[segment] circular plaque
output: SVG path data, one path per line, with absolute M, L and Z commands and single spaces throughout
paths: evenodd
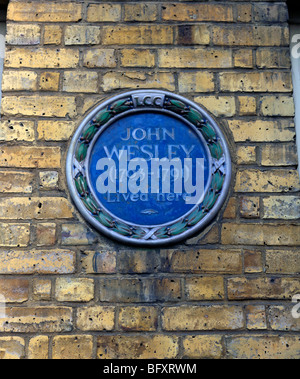
M 168 92 L 152 90 L 127 92 L 103 103 L 85 118 L 73 137 L 67 157 L 67 175 L 68 185 L 73 199 L 80 212 L 90 224 L 108 236 L 124 243 L 139 245 L 163 245 L 177 242 L 191 236 L 212 221 L 224 203 L 228 192 L 231 179 L 231 161 L 226 141 L 219 127 L 206 111 L 194 103 L 180 96 Z

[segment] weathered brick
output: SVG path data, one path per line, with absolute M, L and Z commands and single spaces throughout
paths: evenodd
M 173 27 L 169 25 L 142 25 L 138 26 L 132 25 L 128 25 L 126 26 L 113 26 L 115 27 L 107 26 L 103 26 L 103 33 L 102 44 L 105 45 L 158 45 L 173 44 L 174 40 L 173 33 Z
M 281 22 L 283 23 L 288 21 L 289 17 L 288 12 L 287 5 L 283 3 L 279 4 L 272 4 L 269 3 L 265 4 L 254 4 L 253 7 L 253 17 L 255 22 Z
M 95 243 L 97 240 L 97 235 L 94 233 L 89 229 L 83 225 L 81 224 L 63 224 L 62 227 L 61 239 L 63 245 L 89 245 Z
M 29 296 L 29 281 L 26 279 L 0 279 L 0 294 L 5 297 L 5 302 L 8 303 L 22 303 L 28 300 Z
M 268 193 L 277 192 L 297 192 L 300 190 L 299 177 L 298 172 L 294 170 L 281 169 L 275 170 L 264 171 L 252 169 L 250 170 L 242 170 L 237 173 L 235 190 L 238 192 L 264 192 Z
M 300 258 L 297 250 L 295 251 L 283 249 L 281 250 L 266 250 L 266 272 L 272 274 L 288 274 L 292 275 L 300 273 Z
M 191 306 L 169 307 L 162 308 L 162 324 L 164 330 L 173 331 L 185 331 L 218 330 L 236 330 L 244 328 L 244 317 L 242 308 L 238 306 L 217 306 Z
M 244 196 L 240 198 L 240 211 L 241 217 L 250 219 L 259 218 L 260 214 L 260 198 L 258 197 L 248 197 Z
M 149 50 L 143 49 L 144 50 L 132 49 L 124 49 L 122 50 L 121 51 L 121 65 L 125 67 L 154 67 L 155 65 L 155 54 Z
M 41 36 L 41 29 L 39 25 L 31 24 L 18 24 L 9 23 L 7 24 L 6 41 L 7 45 L 36 45 L 40 44 Z
M 49 337 L 47 336 L 38 336 L 30 339 L 28 349 L 28 359 L 43 360 L 48 359 L 49 349 Z
M 207 4 L 200 3 L 192 4 L 169 4 L 167 3 L 163 5 L 162 17 L 164 21 L 185 21 L 196 22 L 207 21 L 226 22 L 230 22 L 234 21 L 233 16 L 233 8 L 231 5 Z
M 292 246 L 300 244 L 300 238 L 299 234 L 300 226 L 294 225 L 273 225 L 267 224 L 263 225 L 259 224 L 227 224 L 223 224 L 222 235 L 222 244 L 239 245 L 257 245 L 262 246 L 266 245 L 271 246 Z
M 40 77 L 39 84 L 39 89 L 43 91 L 57 91 L 59 90 L 60 78 L 60 73 L 54 72 L 43 72 Z
M 115 50 L 113 49 L 90 49 L 86 51 L 85 50 L 83 57 L 83 66 L 87 67 L 88 68 L 113 68 L 117 66 L 117 60 L 115 54 Z
M 261 112 L 263 116 L 278 116 L 283 117 L 288 116 L 293 117 L 295 113 L 295 109 L 294 100 L 292 96 L 266 96 L 261 98 L 260 102 L 261 108 Z
M 62 302 L 72 302 L 76 301 L 81 302 L 88 302 L 94 298 L 94 280 L 86 278 L 60 278 L 56 280 L 56 287 L 55 296 L 57 301 Z
M 115 307 L 105 306 L 95 306 L 93 307 L 82 307 L 77 310 L 77 326 L 79 330 L 86 331 L 98 331 L 103 330 L 110 331 L 114 329 L 115 321 Z
M 184 348 L 183 354 L 184 358 L 199 359 L 221 359 L 223 355 L 223 350 L 224 350 L 222 342 L 222 336 L 218 335 L 213 335 L 209 336 L 205 335 L 198 335 L 196 336 L 190 336 L 184 337 L 183 342 L 183 350 Z
M 247 4 L 238 4 L 235 6 L 237 10 L 237 21 L 240 22 L 251 22 L 252 18 L 252 6 L 253 5 L 245 3 Z
M 36 228 L 36 232 L 37 246 L 43 246 L 54 245 L 56 242 L 56 224 L 54 223 L 39 223 Z
M 53 338 L 52 349 L 52 359 L 72 359 L 76 360 L 81 359 L 93 359 L 93 336 L 83 335 L 69 335 L 67 336 L 56 336 Z
M 284 142 L 293 141 L 295 137 L 295 130 L 290 124 L 283 121 L 273 121 L 257 120 L 253 121 L 233 120 L 228 120 L 228 124 L 233 134 L 235 142 Z
M 53 333 L 68 332 L 72 330 L 72 308 L 49 306 L 47 307 L 38 307 L 34 308 L 30 307 L 14 307 L 6 309 L 6 317 L 0 320 L 0 332 L 17 333 Z
M 61 26 L 53 24 L 54 25 L 45 25 L 44 30 L 44 45 L 60 45 L 62 40 L 62 30 Z
M 266 330 L 267 328 L 267 324 L 266 307 L 263 305 L 249 305 L 245 307 L 246 315 L 246 326 L 248 330 Z
M 167 278 L 157 279 L 142 278 L 140 279 L 135 278 L 133 279 L 104 279 L 100 280 L 100 301 L 105 302 L 123 302 L 127 303 L 131 302 L 133 303 L 140 302 L 144 303 L 147 302 L 178 301 L 181 297 L 181 289 L 180 280 Z
M 41 198 L 35 197 L 30 198 L 18 197 L 13 197 L 9 198 L 0 198 L 0 219 L 16 219 L 20 220 L 29 219 L 59 219 L 72 218 L 73 215 L 72 212 L 73 209 L 69 201 L 64 198 L 56 197 L 45 197 Z
M 38 133 L 38 139 L 48 141 L 67 141 L 72 135 L 74 131 L 75 127 L 75 123 L 71 121 L 42 120 L 44 121 L 38 121 L 37 131 Z
M 18 141 L 34 141 L 35 137 L 34 132 L 34 122 L 25 120 L 8 120 L 10 121 L 5 120 L 0 122 L 0 140 L 5 142 L 17 140 Z
M 175 89 L 175 81 L 173 73 L 165 72 L 154 73 L 152 72 L 131 72 L 121 73 L 111 72 L 103 75 L 103 90 L 106 92 L 119 89 L 129 89 L 136 88 L 134 89 L 144 88 L 155 89 L 155 88 L 159 89 L 163 88 L 167 90 L 174 91 Z
M 231 72 L 227 73 L 222 73 L 219 75 L 221 91 L 240 92 L 292 92 L 292 78 L 290 73 L 274 72 L 252 72 L 242 73 Z
M 64 68 L 77 68 L 79 61 L 79 51 L 75 49 L 67 48 L 52 48 L 48 47 L 44 48 L 40 47 L 32 48 L 22 48 L 16 47 L 12 48 L 6 49 L 5 58 L 5 67 L 12 68 L 57 68 L 55 69 Z
M 3 247 L 23 247 L 28 246 L 30 238 L 30 225 L 28 224 L 14 224 L 0 223 L 0 245 Z
M 3 73 L 2 86 L 2 90 L 3 92 L 12 91 L 36 91 L 37 89 L 37 75 L 35 72 L 31 71 L 11 71 L 7 70 Z
M 257 163 L 257 147 L 255 146 L 238 146 L 237 149 L 237 163 L 238 165 L 247 164 L 253 164 Z
M 225 50 L 206 48 L 185 49 L 179 48 L 175 48 L 173 49 L 162 49 L 158 51 L 159 62 L 159 66 L 165 68 L 206 68 L 204 69 L 213 68 L 229 68 L 233 66 L 232 53 L 230 49 Z
M 98 93 L 98 72 L 92 72 L 68 71 L 64 73 L 63 82 L 63 91 L 68 92 L 73 92 Z
M 240 49 L 234 52 L 234 67 L 248 68 L 252 68 L 253 66 L 253 54 L 252 50 L 248 49 Z
M 87 274 L 111 274 L 116 273 L 117 269 L 116 268 L 117 265 L 116 260 L 116 252 L 112 251 L 85 251 L 84 253 L 85 255 L 82 260 L 82 266 Z
M 271 306 L 268 311 L 268 318 L 270 325 L 271 329 L 277 331 L 293 331 L 300 332 L 300 324 L 299 319 L 293 317 L 292 310 L 295 304 L 293 303 L 289 303 L 284 305 L 278 306 Z
M 195 101 L 196 102 L 202 105 L 206 108 L 213 114 L 217 117 L 225 116 L 226 117 L 230 117 L 234 116 L 236 112 L 236 108 L 235 99 L 234 97 L 226 96 L 199 96 L 194 99 Z
M 187 24 L 183 25 L 178 25 L 177 29 L 175 29 L 177 33 L 176 35 L 175 42 L 176 45 L 209 45 L 210 43 L 210 30 L 208 26 L 209 25 L 202 24 L 204 25 L 190 25 Z
M 253 250 L 255 251 L 246 250 L 244 253 L 244 269 L 245 273 L 259 273 L 263 272 L 263 261 L 262 252 Z
M 88 6 L 87 17 L 87 21 L 90 22 L 117 22 L 121 20 L 121 5 L 117 4 L 109 4 L 105 3 L 107 4 L 91 4 Z
M 70 251 L 57 249 L 55 250 L 29 250 L 15 251 L 9 250 L 0 252 L 0 274 L 8 275 L 9 274 L 69 274 L 75 272 L 75 253 Z
M 241 252 L 238 250 L 228 251 L 230 250 L 208 250 L 203 249 L 199 250 L 190 250 L 184 251 L 168 250 L 164 252 L 163 270 L 169 272 L 213 273 L 240 273 L 242 269 L 242 265 Z
M 157 308 L 153 307 L 144 307 L 138 306 L 140 307 L 124 307 L 120 309 L 119 314 L 119 325 L 122 330 L 127 331 L 156 331 L 158 324 L 158 312 Z
M 295 293 L 299 293 L 300 289 L 300 280 L 296 278 L 274 277 L 261 277 L 257 278 L 249 277 L 242 277 L 238 278 L 230 278 L 227 283 L 228 299 L 231 300 L 260 299 L 291 299 Z
M 238 97 L 239 103 L 239 111 L 240 115 L 250 116 L 251 115 L 256 115 L 257 110 L 256 99 L 255 97 L 247 96 L 240 96 Z
M 224 288 L 224 279 L 220 276 L 211 276 L 207 277 L 195 277 L 187 278 L 185 287 L 187 299 L 190 300 L 219 300 L 224 299 L 225 295 Z
M 65 30 L 65 35 L 64 39 L 65 45 L 96 45 L 100 43 L 101 33 L 100 27 L 95 26 L 75 25 L 70 25 L 72 26 L 67 26 Z
M 232 337 L 227 338 L 227 351 L 229 360 L 230 359 L 299 359 L 300 355 L 300 337 L 291 335 L 287 336 L 282 336 L 266 335 L 264 336 Z
M 0 340 L 0 359 L 6 360 L 11 359 L 23 359 L 25 356 L 25 342 L 23 338 L 17 337 L 1 337 Z
M 157 358 L 162 359 L 169 359 L 176 358 L 179 350 L 178 342 L 178 337 L 174 336 L 159 335 L 135 336 L 126 335 L 112 336 L 98 336 L 97 343 L 97 357 L 100 359 L 153 359 Z
M 49 117 L 65 117 L 69 115 L 72 118 L 76 116 L 76 107 L 75 98 L 70 96 L 40 96 L 34 95 L 32 96 L 4 96 L 2 100 L 2 114 L 9 116 L 15 116 L 19 114 L 26 116 Z
M 50 279 L 39 279 L 37 278 L 33 280 L 32 293 L 33 299 L 39 301 L 50 301 L 51 297 L 51 294 L 52 284 Z
M 289 41 L 288 36 L 284 34 L 285 28 L 280 26 L 275 25 L 265 26 L 252 26 L 244 25 L 242 26 L 214 26 L 212 29 L 213 40 L 213 44 L 217 46 L 287 46 L 289 45 Z
M 256 53 L 256 59 L 257 67 L 260 68 L 290 68 L 291 66 L 290 52 L 288 48 L 275 49 L 273 48 L 259 48 Z
M 158 255 L 155 251 L 151 250 L 139 250 L 135 251 L 120 251 L 118 254 L 118 268 L 120 272 L 125 274 L 129 274 L 140 273 L 138 274 L 147 273 L 152 273 L 156 271 L 160 264 Z
M 181 93 L 190 92 L 213 92 L 215 87 L 214 81 L 214 77 L 213 73 L 209 72 L 204 72 L 200 71 L 198 72 L 183 72 L 179 74 L 178 84 L 179 86 L 179 90 Z
M 273 197 L 268 197 L 263 199 L 264 214 L 263 219 L 280 219 L 291 220 L 295 219 L 295 220 L 299 219 L 300 213 L 300 201 L 299 196 L 277 196 Z
M 31 193 L 33 188 L 34 174 L 29 172 L 9 171 L 0 171 L 0 193 Z
M 133 21 L 142 22 L 149 22 L 156 21 L 158 18 L 158 12 L 157 5 L 148 3 L 148 4 L 135 3 L 131 4 L 126 4 L 125 2 L 124 9 L 125 14 L 124 19 L 124 21 L 129 21 L 129 22 Z
M 82 5 L 74 2 L 45 2 L 41 3 L 37 2 L 13 2 L 9 4 L 7 15 L 7 20 L 17 21 L 32 22 L 30 21 L 39 22 L 78 22 L 82 17 Z
M 297 147 L 293 144 L 279 144 L 271 145 L 265 144 L 261 150 L 261 164 L 264 166 L 296 166 L 298 161 L 297 154 Z
M 59 176 L 57 171 L 44 171 L 39 173 L 39 184 L 41 189 L 49 190 L 50 189 L 56 189 L 58 188 L 58 184 Z

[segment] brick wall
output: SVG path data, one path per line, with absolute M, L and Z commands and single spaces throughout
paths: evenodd
M 8 6 L 7 42 L 3 80 L 2 118 L 0 132 L 0 292 L 6 299 L 5 317 L 0 319 L 0 357 L 63 358 L 300 358 L 300 320 L 292 317 L 292 297 L 300 292 L 300 223 L 299 183 L 293 119 L 294 113 L 289 53 L 288 15 L 285 1 L 173 1 L 125 2 L 69 1 L 13 1 Z M 203 105 L 216 117 L 230 140 L 234 171 L 230 198 L 219 216 L 209 228 L 182 244 L 168 249 L 144 249 L 130 248 L 109 240 L 88 227 L 72 203 L 67 189 L 64 169 L 66 154 L 71 136 L 87 112 L 103 99 L 121 91 L 138 88 L 159 88 L 179 93 Z

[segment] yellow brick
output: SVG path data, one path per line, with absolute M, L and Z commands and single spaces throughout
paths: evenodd
M 9 5 L 7 15 L 8 20 L 29 22 L 27 21 L 42 22 L 75 22 L 79 21 L 82 17 L 82 5 L 74 2 L 45 2 L 41 3 L 37 2 L 11 2 Z
M 155 4 L 145 4 L 135 3 L 133 4 L 125 4 L 124 9 L 125 14 L 124 19 L 126 21 L 149 22 L 156 21 L 158 17 L 158 12 L 157 5 Z
M 0 223 L 0 246 L 5 247 L 23 247 L 28 246 L 30 237 L 30 229 L 29 224 L 14 224 Z
M 83 302 L 88 302 L 94 298 L 94 280 L 86 278 L 60 278 L 56 280 L 56 287 L 55 296 L 57 301 L 64 302 L 70 302 L 74 301 Z
M 78 336 L 69 335 L 67 336 L 55 336 L 53 339 L 52 354 L 52 358 L 61 360 L 64 359 L 72 359 L 76 360 L 83 359 L 93 359 L 93 336 L 78 335 Z
M 155 65 L 155 54 L 152 52 L 148 50 L 125 49 L 124 49 L 122 50 L 121 51 L 121 65 L 125 67 L 154 67 Z
M 179 84 L 179 90 L 181 93 L 190 92 L 214 92 L 214 77 L 213 73 L 207 72 L 202 72 L 193 72 L 179 73 L 178 86 Z
M 80 92 L 87 93 L 98 93 L 98 73 L 90 71 L 89 72 L 85 71 L 79 72 L 81 71 L 65 71 L 63 79 L 63 91 L 67 92 L 71 92 L 80 93 Z
M 67 199 L 58 197 L 40 197 L 42 198 L 34 197 L 29 198 L 21 197 L 12 197 L 8 198 L 0 198 L 0 219 L 16 219 L 20 220 L 33 219 L 59 219 L 72 218 L 73 214 L 72 213 L 73 209 L 71 205 Z
M 193 22 L 200 21 L 216 21 L 233 22 L 233 8 L 231 5 L 207 4 L 170 4 L 166 3 L 163 7 L 162 18 L 166 21 L 189 21 Z
M 281 250 L 266 250 L 266 272 L 273 274 L 295 274 L 295 275 L 299 274 L 300 268 L 300 259 L 299 254 L 297 250 L 294 251 L 290 250 L 283 249 Z
M 83 61 L 83 66 L 90 68 L 105 68 L 103 67 L 113 68 L 117 66 L 117 62 L 114 49 L 92 49 L 84 52 Z
M 210 41 L 210 30 L 208 26 L 204 24 L 202 25 L 191 25 L 185 24 L 187 25 L 179 25 L 176 29 L 176 36 L 175 43 L 182 46 L 187 45 L 209 45 Z
M 252 115 L 256 115 L 257 109 L 256 103 L 256 99 L 255 97 L 247 96 L 240 96 L 238 97 L 240 108 L 239 106 L 239 111 L 240 115 L 243 115 L 247 116 Z
M 13 171 L 0 171 L 0 193 L 32 193 L 32 187 L 34 179 L 34 175 L 33 173 Z
M 100 43 L 100 39 L 101 33 L 100 27 L 94 26 L 72 25 L 65 28 L 65 35 L 64 42 L 65 40 L 65 45 L 89 45 L 98 44 Z
M 207 48 L 207 49 L 202 48 L 188 49 L 176 48 L 174 49 L 163 49 L 159 50 L 158 54 L 159 58 L 159 66 L 167 68 L 228 68 L 232 67 L 232 53 L 230 49 L 224 50 L 220 50 Z
M 4 115 L 16 115 L 21 114 L 25 116 L 52 117 L 65 117 L 68 115 L 73 118 L 76 114 L 76 105 L 74 97 L 62 96 L 39 96 L 35 95 L 33 96 L 5 96 L 2 100 L 2 111 Z
M 246 49 L 241 49 L 234 52 L 234 65 L 235 67 L 248 68 L 252 68 L 253 66 L 253 55 L 252 50 Z
M 40 90 L 47 91 L 58 91 L 59 89 L 60 73 L 56 72 L 43 72 L 40 77 L 39 85 L 40 89 Z
M 14 141 L 12 140 L 21 141 L 34 141 L 35 137 L 34 136 L 34 122 L 25 120 L 16 121 L 12 120 L 10 121 L 1 121 L 0 124 L 0 141 Z
M 120 26 L 116 27 L 104 26 L 103 29 L 103 37 L 102 44 L 105 45 L 155 45 L 172 44 L 174 39 L 173 38 L 173 27 L 166 25 L 147 25 L 149 26 L 141 25 L 139 26 L 132 25 L 128 26 Z
M 38 139 L 48 141 L 60 141 L 69 140 L 73 133 L 75 128 L 75 123 L 71 121 L 52 121 L 44 120 L 38 122 L 37 133 L 38 131 Z
M 25 342 L 23 338 L 17 337 L 1 337 L 0 340 L 0 359 L 9 360 L 23 359 L 25 356 Z
M 238 4 L 236 5 L 237 11 L 237 21 L 240 22 L 251 22 L 252 18 L 252 5 L 250 4 Z
M 139 307 L 124 307 L 120 309 L 119 316 L 119 325 L 123 330 L 128 331 L 154 331 L 157 329 L 158 321 L 158 310 L 154 307 L 147 307 L 141 306 Z
M 195 101 L 196 102 L 202 105 L 206 108 L 217 117 L 223 116 L 227 117 L 231 117 L 235 115 L 236 111 L 235 99 L 234 97 L 224 96 L 199 96 L 194 99 Z
M 54 223 L 38 223 L 36 229 L 36 240 L 37 246 L 44 246 L 55 245 L 56 241 L 56 224 Z
M 18 250 L 0 251 L 0 273 L 5 275 L 16 274 L 69 274 L 75 271 L 76 256 L 74 252 L 58 249 L 53 250 Z
M 257 50 L 256 54 L 256 58 L 257 66 L 260 68 L 290 68 L 291 66 L 290 56 L 289 51 L 288 49 L 283 49 L 277 50 L 269 48 L 262 48 Z
M 252 164 L 256 163 L 256 152 L 257 148 L 254 146 L 238 146 L 237 149 L 237 163 L 240 164 Z
M 56 189 L 58 188 L 58 184 L 59 176 L 57 171 L 43 171 L 39 173 L 39 184 L 41 189 Z
M 278 142 L 276 141 L 284 142 L 293 141 L 295 136 L 295 131 L 288 122 L 286 125 L 284 122 L 268 121 L 256 120 L 254 121 L 230 120 L 228 122 L 233 135 L 236 142 Z
M 118 89 L 149 88 L 154 88 L 161 89 L 163 88 L 167 90 L 174 91 L 175 89 L 175 80 L 173 74 L 168 72 L 152 73 L 133 72 L 121 73 L 112 72 L 104 75 L 103 78 L 103 90 L 106 92 Z
M 264 166 L 296 166 L 298 161 L 297 156 L 297 148 L 295 144 L 291 144 L 274 144 L 276 145 L 266 144 L 261 148 L 261 164 Z
M 32 168 L 61 168 L 61 151 L 59 147 L 42 147 L 20 146 L 2 146 L 0 150 L 0 167 Z
M 45 25 L 44 34 L 44 44 L 47 45 L 52 45 L 50 44 L 56 45 L 60 45 L 62 40 L 62 28 L 58 25 Z
M 296 170 L 281 169 L 273 170 L 266 170 L 262 171 L 260 170 L 251 169 L 247 170 L 243 170 L 238 172 L 236 177 L 236 181 L 235 192 L 264 192 L 268 193 L 277 192 L 296 192 L 300 190 L 299 176 Z
M 97 339 L 97 357 L 100 359 L 153 359 L 157 358 L 162 359 L 169 359 L 176 358 L 178 353 L 178 337 L 174 336 L 159 335 L 155 335 L 150 335 L 140 336 L 120 335 L 113 336 L 107 335 L 99 336 Z
M 51 279 L 41 279 L 35 278 L 33 281 L 33 285 L 32 289 L 33 299 L 39 301 L 44 300 L 49 301 L 51 298 L 51 290 L 52 286 Z
M 224 279 L 220 276 L 212 276 L 208 277 L 196 277 L 186 278 L 186 292 L 188 300 L 200 300 L 198 301 L 207 300 L 217 300 L 224 299 L 225 294 L 224 291 Z
M 31 71 L 13 71 L 7 70 L 3 72 L 2 86 L 2 90 L 3 92 L 10 91 L 36 91 L 37 89 L 37 75 L 35 72 Z
M 266 311 L 265 306 L 260 306 L 250 305 L 246 307 L 246 315 L 247 329 L 250 330 L 266 330 L 267 328 Z
M 114 329 L 115 320 L 115 307 L 107 306 L 95 306 L 93 307 L 82 307 L 77 310 L 77 326 L 79 330 L 86 331 L 99 331 L 101 330 L 110 331 Z
M 51 48 L 37 47 L 29 49 L 16 47 L 16 48 L 7 49 L 5 56 L 5 66 L 11 68 L 77 68 L 79 61 L 79 52 L 77 49 L 65 48 Z
M 261 106 L 261 111 L 264 117 L 265 116 L 281 116 L 279 117 L 289 116 L 293 117 L 295 113 L 295 109 L 294 100 L 292 96 L 265 96 L 267 97 L 262 97 L 260 102 Z
M 38 336 L 30 339 L 29 343 L 28 358 L 31 359 L 48 359 L 49 347 L 49 337 L 47 336 Z
M 188 336 L 184 337 L 183 342 L 183 347 L 184 351 L 183 353 L 184 357 L 187 357 L 193 359 L 219 359 L 222 357 L 223 353 L 222 336 L 214 335 L 210 336 L 202 335 L 196 336 Z
M 277 196 L 273 197 L 263 198 L 264 214 L 263 219 L 275 219 L 294 220 L 298 220 L 300 216 L 300 198 L 297 196 Z
M 39 25 L 31 24 L 17 24 L 7 23 L 6 43 L 9 45 L 37 45 L 40 43 L 41 35 L 41 29 Z
M 221 91 L 244 92 L 291 92 L 292 88 L 292 79 L 290 73 L 272 72 L 250 72 L 246 73 L 223 73 L 219 75 Z
M 121 5 L 117 4 L 109 4 L 105 3 L 107 4 L 91 4 L 88 6 L 87 19 L 88 22 L 117 22 L 121 20 Z

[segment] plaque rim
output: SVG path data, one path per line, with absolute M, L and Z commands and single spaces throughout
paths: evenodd
M 87 114 L 81 122 L 75 132 L 71 140 L 67 154 L 66 161 L 66 175 L 68 188 L 71 196 L 81 216 L 94 227 L 103 234 L 112 239 L 127 245 L 142 246 L 162 246 L 174 244 L 185 240 L 195 235 L 202 230 L 216 217 L 223 205 L 228 195 L 231 182 L 232 172 L 232 168 L 231 157 L 227 141 L 222 131 L 217 123 L 214 119 L 204 108 L 192 101 L 180 95 L 166 91 L 150 89 L 146 90 L 136 90 L 125 92 L 109 98 L 95 107 L 92 111 Z M 222 147 L 223 153 L 222 157 L 223 163 L 216 162 L 218 166 L 213 174 L 217 172 L 222 165 L 225 170 L 224 177 L 220 192 L 210 211 L 197 222 L 193 225 L 175 235 L 168 236 L 163 238 L 149 239 L 145 239 L 149 233 L 140 238 L 134 238 L 130 236 L 126 236 L 107 227 L 95 219 L 86 204 L 84 204 L 80 195 L 76 187 L 74 171 L 74 162 L 76 151 L 77 146 L 84 130 L 97 114 L 123 99 L 129 98 L 133 99 L 133 95 L 140 96 L 163 96 L 164 106 L 166 98 L 180 102 L 196 111 L 205 118 L 214 131 Z M 94 137 L 101 134 L 100 130 L 104 130 L 115 121 L 125 116 L 125 112 L 132 114 L 143 111 L 149 111 L 164 112 L 166 110 L 184 122 L 187 126 L 191 125 L 201 136 L 205 140 L 199 128 L 179 113 L 161 106 L 155 106 L 151 107 L 149 104 L 142 107 L 136 105 L 128 111 L 119 112 L 116 116 L 102 125 Z M 152 229 L 166 228 L 166 225 L 176 225 L 176 219 L 167 224 L 162 224 Z M 179 218 L 179 220 L 184 220 L 186 216 L 191 214 L 191 210 Z M 209 159 L 212 160 L 212 154 L 209 148 Z M 117 223 L 118 218 L 114 215 Z M 89 159 L 86 163 L 89 164 Z M 154 235 L 155 231 L 151 234 Z

